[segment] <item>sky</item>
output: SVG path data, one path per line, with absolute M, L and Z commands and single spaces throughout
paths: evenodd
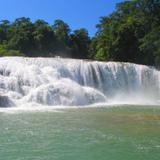
M 111 13 L 115 10 L 116 3 L 122 2 L 124 0 L 0 0 L 0 20 L 6 19 L 11 21 L 11 22 L 15 20 L 17 18 L 25 16 L 25 17 L 29 17 L 33 22 L 38 19 L 42 19 L 46 21 L 50 24 L 53 24 L 56 19 L 60 19 L 67 23 L 70 27 L 73 30 L 81 28 L 85 28 L 89 31 L 89 35 L 92 36 L 95 34 L 96 30 L 96 24 L 98 24 L 100 16 L 104 16 L 108 15 Z

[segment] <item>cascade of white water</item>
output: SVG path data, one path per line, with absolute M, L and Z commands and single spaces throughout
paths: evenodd
M 94 62 L 87 61 L 70 59 L 52 58 L 33 58 L 11 57 L 4 57 L 0 59 L 0 106 L 16 106 L 30 104 L 51 105 L 49 106 L 62 105 L 89 105 L 89 104 L 105 102 L 107 103 L 116 102 L 125 102 L 130 103 L 135 102 L 139 103 L 140 102 L 145 103 L 150 102 L 157 103 L 160 97 L 160 72 L 153 68 L 147 66 L 128 63 L 110 62 L 100 62 L 92 61 Z

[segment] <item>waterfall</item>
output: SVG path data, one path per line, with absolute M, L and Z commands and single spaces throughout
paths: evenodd
M 160 72 L 152 67 L 130 63 L 110 62 L 103 62 L 79 60 L 56 58 L 34 58 L 12 57 L 2 57 L 0 60 L 0 107 L 13 106 L 24 106 L 28 104 L 33 105 L 38 105 L 55 106 L 59 105 L 64 106 L 76 106 L 89 105 L 97 103 L 145 103 L 158 103 L 160 96 Z

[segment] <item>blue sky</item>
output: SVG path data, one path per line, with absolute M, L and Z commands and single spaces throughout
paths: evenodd
M 50 23 L 51 24 L 53 24 L 54 20 L 57 19 L 61 19 L 68 23 L 73 30 L 76 29 L 83 27 L 87 29 L 88 30 L 90 35 L 93 36 L 96 31 L 95 25 L 99 22 L 99 17 L 107 15 L 114 11 L 116 3 L 123 1 L 124 0 L 0 0 L 0 19 L 6 19 L 12 21 L 19 17 L 25 16 L 31 18 L 32 21 L 35 21 L 37 19 L 42 19 Z

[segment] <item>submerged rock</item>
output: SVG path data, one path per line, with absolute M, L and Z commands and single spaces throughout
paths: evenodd
M 4 95 L 0 95 L 0 107 L 9 107 L 14 106 L 14 104 L 8 97 Z

